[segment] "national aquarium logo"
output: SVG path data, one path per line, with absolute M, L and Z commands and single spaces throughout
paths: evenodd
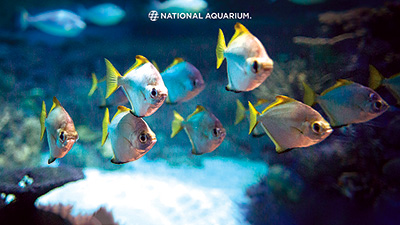
M 155 10 L 151 10 L 148 14 L 148 18 L 153 22 L 159 20 L 157 19 L 166 20 L 186 20 L 184 19 L 201 20 L 207 19 L 214 20 L 241 20 L 252 19 L 252 18 L 249 13 L 231 13 L 233 12 L 227 13 L 219 13 L 213 12 L 211 13 L 209 12 L 204 15 L 201 13 L 189 13 L 185 12 L 181 13 L 162 13 L 164 12 L 159 13 Z

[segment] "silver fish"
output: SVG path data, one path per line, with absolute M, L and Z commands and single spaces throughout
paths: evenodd
M 132 107 L 134 115 L 138 117 L 144 117 L 152 115 L 164 102 L 168 95 L 168 91 L 159 72 L 145 57 L 138 55 L 135 63 L 122 77 L 119 73 L 109 61 L 105 59 L 107 70 L 107 84 L 106 99 L 121 86 L 123 89 Z
M 164 82 L 168 90 L 168 96 L 166 102 L 171 104 L 176 103 L 184 102 L 188 101 L 198 95 L 205 88 L 205 84 L 202 76 L 199 70 L 190 63 L 185 61 L 181 58 L 175 58 L 172 64 L 165 70 L 161 74 Z
M 273 62 L 269 57 L 262 43 L 253 35 L 240 23 L 236 23 L 235 28 L 235 33 L 226 47 L 224 35 L 220 28 L 216 50 L 217 62 L 217 69 L 219 68 L 225 57 L 227 60 L 228 86 L 226 86 L 226 90 L 235 92 L 250 91 L 258 87 L 271 74 L 273 67 Z
M 340 126 L 357 123 L 362 123 L 374 119 L 386 111 L 390 106 L 382 99 L 380 95 L 370 88 L 361 85 L 350 81 L 341 79 L 333 86 L 321 93 L 321 95 L 316 95 L 314 91 L 309 86 L 303 82 L 303 85 L 305 90 L 304 99 L 304 103 L 311 106 L 316 103 L 320 105 L 329 118 L 330 124 L 335 127 Z
M 21 14 L 20 23 L 22 28 L 25 29 L 30 25 L 46 33 L 57 36 L 70 37 L 74 37 L 80 34 L 86 27 L 85 22 L 81 20 L 81 17 L 70 11 L 66 10 L 56 10 L 42 13 L 38 15 L 34 16 L 30 16 L 25 9 Z
M 376 89 L 380 86 L 383 86 L 387 88 L 396 99 L 397 100 L 397 104 L 400 105 L 400 73 L 390 76 L 392 77 L 387 78 L 383 77 L 381 73 L 374 67 L 370 65 L 370 74 L 369 85 L 372 89 Z
M 129 109 L 123 106 L 118 106 L 118 110 L 111 121 L 111 124 L 109 121 L 109 111 L 107 107 L 103 121 L 103 131 L 102 144 L 103 146 L 108 136 L 110 138 L 111 144 L 114 153 L 114 157 L 110 160 L 113 164 L 122 164 L 137 160 L 146 154 L 155 144 L 157 140 L 156 136 L 144 120 L 133 115 Z
M 79 8 L 79 14 L 82 18 L 100 26 L 109 26 L 117 24 L 124 18 L 126 14 L 125 11 L 118 6 L 112 3 L 104 3 L 92 7 L 88 9 L 82 8 L 84 7 Z
M 174 119 L 172 122 L 172 129 L 171 138 L 172 138 L 183 129 L 184 129 L 187 134 L 192 145 L 192 154 L 199 155 L 211 152 L 215 150 L 222 142 L 226 136 L 226 132 L 221 123 L 213 114 L 209 112 L 202 106 L 198 105 L 195 110 L 192 114 L 188 116 L 186 120 L 182 117 L 174 110 Z
M 281 153 L 294 148 L 307 147 L 321 142 L 331 134 L 332 130 L 328 122 L 315 110 L 309 106 L 286 96 L 281 95 L 276 97 L 276 101 L 272 103 L 260 113 L 259 113 L 249 101 L 250 121 L 250 134 L 256 125 L 260 123 L 276 147 L 276 152 Z
M 41 128 L 41 135 L 40 139 L 42 140 L 45 132 L 47 129 L 47 138 L 50 150 L 50 156 L 48 162 L 49 165 L 58 158 L 63 158 L 70 150 L 74 144 L 79 138 L 78 134 L 75 128 L 73 121 L 69 115 L 59 102 L 56 97 L 53 97 L 53 105 L 47 116 L 46 111 L 46 106 L 44 101 L 43 101 L 41 114 L 40 118 Z

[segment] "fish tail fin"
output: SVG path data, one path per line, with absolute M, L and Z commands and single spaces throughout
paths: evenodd
M 249 103 L 250 123 L 249 134 L 251 134 L 254 129 L 257 125 L 258 123 L 257 118 L 259 114 L 260 116 L 260 114 L 251 103 L 249 100 L 248 105 Z
M 375 90 L 376 89 L 380 86 L 381 86 L 382 82 L 384 79 L 384 77 L 382 75 L 374 66 L 370 65 L 369 66 L 370 75 L 369 80 L 369 86 L 370 88 Z
M 304 93 L 303 102 L 307 105 L 311 106 L 315 104 L 316 97 L 316 93 L 312 90 L 310 86 L 303 81 Z
M 108 125 L 110 124 L 109 119 L 109 110 L 110 109 L 106 108 L 104 118 L 102 124 L 102 143 L 101 145 L 103 146 L 108 136 Z
M 94 74 L 96 73 L 92 73 L 92 85 L 90 90 L 88 94 L 88 96 L 92 96 L 97 88 L 98 86 L 98 80 L 96 75 Z
M 236 101 L 237 105 L 235 121 L 234 125 L 236 125 L 242 121 L 245 117 L 245 109 L 242 103 L 237 99 Z
M 40 117 L 41 131 L 40 140 L 42 140 L 46 129 L 45 124 L 45 119 L 47 118 L 46 107 L 44 100 L 42 104 L 42 109 Z
M 118 81 L 120 77 L 123 77 L 120 74 L 111 63 L 109 60 L 105 59 L 106 67 L 106 86 L 107 84 L 106 93 L 106 99 L 114 92 L 119 88 Z
M 22 8 L 20 12 L 19 16 L 17 23 L 18 28 L 22 30 L 22 31 L 27 29 L 29 23 L 28 20 L 29 14 L 26 9 Z
M 224 52 L 226 48 L 226 45 L 224 35 L 221 29 L 219 29 L 218 39 L 217 44 L 216 50 L 217 64 L 217 70 L 220 67 L 225 57 L 224 56 Z
M 184 120 L 184 118 L 178 113 L 174 110 L 173 113 L 174 111 L 174 120 L 172 122 L 172 129 L 171 138 L 172 138 L 183 129 L 182 123 Z

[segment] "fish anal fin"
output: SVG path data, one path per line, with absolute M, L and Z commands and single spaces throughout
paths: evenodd
M 54 162 L 57 158 L 52 157 L 51 155 L 50 158 L 48 160 L 48 164 L 50 164 Z
M 286 150 L 279 145 L 279 144 L 274 138 L 271 134 L 261 122 L 263 128 L 270 139 L 274 144 L 276 148 L 276 152 L 279 153 L 283 152 Z

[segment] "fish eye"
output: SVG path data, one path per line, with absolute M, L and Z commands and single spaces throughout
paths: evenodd
M 373 104 L 374 109 L 377 110 L 381 110 L 381 109 L 383 106 L 382 102 L 380 101 L 375 101 Z
M 145 133 L 141 133 L 139 136 L 139 141 L 142 143 L 146 143 L 147 141 L 147 135 Z
M 198 84 L 198 79 L 194 79 L 196 80 L 193 80 L 193 85 L 195 88 Z
M 218 137 L 219 136 L 221 131 L 220 132 L 220 128 L 214 128 L 213 131 L 213 135 L 214 137 Z
M 150 93 L 152 98 L 155 98 L 157 95 L 158 94 L 156 89 L 154 87 L 151 92 L 152 93 Z
M 313 132 L 318 133 L 321 131 L 321 125 L 318 123 L 316 122 L 312 124 L 312 128 Z
M 66 136 L 64 131 L 61 131 L 59 135 L 59 138 L 61 142 L 65 142 Z
M 252 72 L 257 73 L 258 71 L 258 65 L 259 67 L 257 60 L 254 60 L 253 64 L 252 65 Z

